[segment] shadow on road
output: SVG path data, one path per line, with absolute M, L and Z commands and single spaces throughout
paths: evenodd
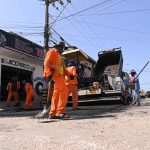
M 75 111 L 72 111 L 72 105 L 70 104 L 67 105 L 67 109 L 66 113 L 70 115 L 70 119 L 69 120 L 89 119 L 100 118 L 116 118 L 116 114 L 114 113 L 118 113 L 123 112 L 130 108 L 132 106 L 127 106 L 123 105 L 118 101 L 99 101 L 95 102 L 81 103 L 79 105 L 79 109 Z M 41 111 L 41 110 L 38 109 L 33 111 L 23 111 L 23 109 L 15 108 L 11 108 L 10 110 L 8 109 L 1 109 L 0 112 L 0 117 L 29 117 L 34 118 L 34 117 L 37 113 Z

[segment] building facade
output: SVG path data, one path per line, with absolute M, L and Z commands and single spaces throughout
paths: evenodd
M 0 30 L 0 101 L 6 101 L 8 92 L 7 89 L 7 85 L 9 81 L 10 80 L 11 80 L 13 76 L 16 76 L 20 82 L 23 80 L 29 80 L 33 85 L 35 89 L 36 93 L 36 98 L 40 98 L 43 84 L 42 82 L 43 66 L 43 60 L 44 52 L 43 47 L 32 42 L 14 33 L 8 32 L 6 32 L 2 30 Z M 20 98 L 20 100 L 24 100 L 25 96 L 25 92 L 21 83 L 21 88 L 19 92 Z

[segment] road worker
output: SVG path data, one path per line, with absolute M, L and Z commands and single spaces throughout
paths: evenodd
M 28 105 L 29 106 L 31 111 L 32 109 L 33 111 L 33 101 L 35 93 L 34 89 L 32 85 L 32 84 L 25 80 L 23 80 L 22 83 L 25 87 L 26 95 L 26 99 L 24 107 L 24 110 L 27 110 Z
M 65 76 L 66 84 L 69 90 L 69 95 L 71 92 L 72 96 L 73 108 L 71 109 L 76 110 L 78 107 L 78 98 L 77 87 L 78 83 L 77 78 L 77 72 L 76 68 L 73 63 L 74 62 L 70 62 L 69 64 L 68 62 L 68 67 L 66 69 L 74 76 L 74 80 L 69 80 L 71 79 L 67 76 Z
M 63 76 L 67 75 L 72 79 L 74 78 L 73 75 L 72 75 L 66 70 L 63 58 L 61 55 L 63 52 L 65 48 L 65 43 L 61 42 L 60 42 L 53 47 L 55 48 L 53 48 L 48 51 L 47 51 L 44 62 L 44 68 L 43 77 L 49 80 L 52 79 L 54 82 L 54 89 L 52 98 L 51 107 L 49 115 L 49 118 L 54 119 L 54 118 L 58 118 L 63 119 L 61 118 L 69 117 L 64 113 L 66 112 L 66 108 L 69 92 L 69 91 L 65 83 L 65 77 Z
M 9 107 L 10 106 L 10 102 L 13 96 L 14 99 L 15 105 L 15 106 L 19 106 L 19 100 L 18 102 L 19 98 L 19 94 L 18 91 L 20 88 L 20 83 L 17 78 L 17 77 L 14 76 L 12 79 L 13 80 L 10 80 L 7 86 L 8 95 L 7 102 L 7 106 Z
M 139 80 L 136 76 L 136 72 L 134 69 L 130 71 L 131 77 L 130 78 L 130 82 L 133 93 L 134 103 L 134 104 L 138 103 L 136 104 L 140 105 L 140 92 L 139 94 L 140 86 Z

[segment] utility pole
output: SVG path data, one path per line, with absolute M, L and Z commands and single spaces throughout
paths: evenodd
M 47 51 L 48 51 L 49 47 L 49 38 L 50 34 L 49 25 L 49 1 L 47 0 L 45 0 L 45 21 L 44 34 L 44 50 Z
M 45 52 L 49 50 L 49 38 L 51 34 L 50 30 L 49 21 L 49 4 L 53 5 L 52 6 L 57 8 L 58 9 L 55 5 L 55 2 L 57 2 L 61 5 L 64 5 L 64 2 L 61 0 L 42 0 L 40 1 L 45 1 L 45 19 L 44 34 L 44 48 Z M 67 0 L 67 3 L 71 3 L 71 0 Z
M 49 4 L 50 4 L 55 7 L 55 2 L 57 1 L 61 4 L 59 5 L 63 5 L 63 1 L 61 0 L 41 0 L 39 1 L 44 1 L 45 3 L 45 19 L 44 34 L 44 52 L 48 51 L 49 49 L 49 38 L 51 35 L 49 24 Z M 43 105 L 43 109 L 41 113 L 40 111 L 35 117 L 37 118 L 41 118 L 45 116 L 49 111 L 48 101 L 47 99 L 49 96 L 48 97 L 49 93 L 48 95 L 49 91 L 47 94 L 47 98 L 46 96 L 43 96 L 46 94 L 42 94 L 42 97 L 41 101 Z M 48 85 L 46 80 L 43 80 L 43 87 L 42 91 L 45 91 L 41 93 L 45 93 L 46 90 L 47 92 L 50 88 L 51 83 L 50 81 Z M 72 1 L 68 0 L 67 0 L 68 3 Z

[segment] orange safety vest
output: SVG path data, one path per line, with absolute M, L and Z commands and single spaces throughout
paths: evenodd
M 34 95 L 34 90 L 32 84 L 28 83 L 27 82 L 25 86 L 26 94 L 33 93 Z
M 48 76 L 53 74 L 54 79 L 55 77 L 59 77 L 59 75 L 66 75 L 64 74 L 70 75 L 69 71 L 68 73 L 65 67 L 64 60 L 63 58 L 55 48 L 51 49 L 46 53 L 46 56 L 44 60 L 44 68 L 43 77 L 48 77 Z M 51 69 L 54 69 L 54 73 L 52 73 Z
M 13 82 L 9 82 L 7 86 L 7 90 L 9 91 L 13 91 L 12 86 L 13 86 L 14 83 Z M 14 91 L 16 91 L 20 89 L 20 82 L 18 81 L 16 81 L 16 89 Z
M 70 75 L 71 73 L 74 77 L 74 79 L 73 80 L 69 80 L 71 79 L 67 76 L 65 76 L 66 84 L 67 85 L 77 85 L 78 83 L 77 78 L 77 74 L 76 67 L 75 66 L 71 66 L 66 68 L 68 71 L 69 73 L 70 71 Z

